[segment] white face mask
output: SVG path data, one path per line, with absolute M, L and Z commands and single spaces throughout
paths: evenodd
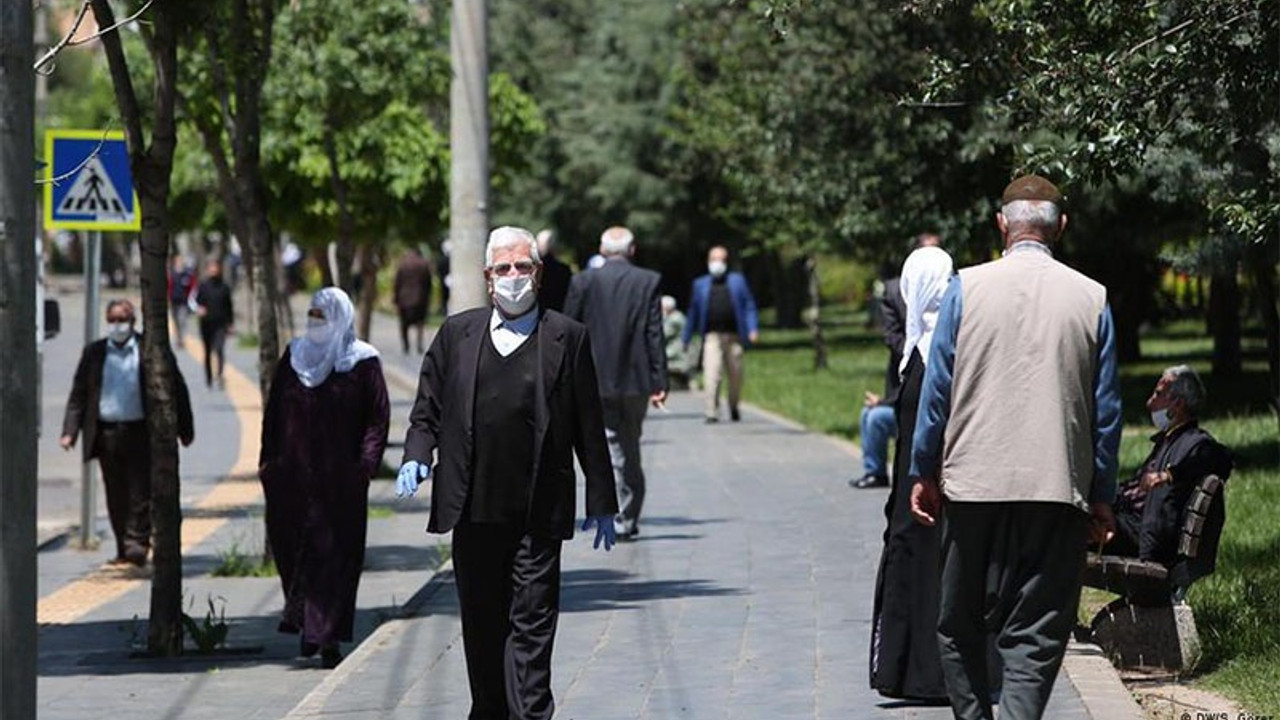
M 312 317 L 308 317 L 306 336 L 309 341 L 318 344 L 323 344 L 327 342 L 330 334 L 329 323 L 326 319 Z
M 1169 427 L 1170 421 L 1167 409 L 1162 408 L 1151 412 L 1151 419 L 1153 423 L 1159 430 L 1164 431 Z
M 536 295 L 533 285 L 533 275 L 506 275 L 493 278 L 493 299 L 503 313 L 512 317 L 524 314 L 532 307 L 536 300 Z
M 124 322 L 110 323 L 107 334 L 109 339 L 117 344 L 124 344 L 131 336 L 133 332 L 131 323 Z
M 716 278 L 723 276 L 727 271 L 727 264 L 722 261 L 709 261 L 707 267 L 710 274 Z

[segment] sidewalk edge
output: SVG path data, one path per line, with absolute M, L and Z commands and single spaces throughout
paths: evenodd
M 371 633 L 331 672 L 296 705 L 282 720 L 317 717 L 323 715 L 327 700 L 339 690 L 350 677 L 358 673 L 384 649 L 395 642 L 395 638 L 410 620 L 417 618 L 425 605 L 445 584 L 448 577 L 452 575 L 452 559 L 449 559 L 434 571 L 425 581 L 422 586 L 404 605 L 399 615 L 381 624 Z
M 1068 679 L 1075 688 L 1089 717 L 1098 720 L 1144 720 L 1145 716 L 1137 702 L 1121 680 L 1119 674 L 1097 645 L 1071 640 L 1062 666 Z

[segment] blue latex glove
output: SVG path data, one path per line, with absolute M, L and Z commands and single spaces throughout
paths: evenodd
M 607 552 L 616 544 L 616 537 L 612 514 L 603 516 L 591 516 L 586 518 L 583 523 L 582 528 L 585 532 L 595 525 L 597 530 L 592 549 L 599 549 L 602 541 Z
M 410 460 L 405 462 L 400 469 L 396 481 L 396 494 L 398 498 L 410 497 L 414 495 L 418 488 L 420 479 L 425 481 L 430 475 L 430 465 Z

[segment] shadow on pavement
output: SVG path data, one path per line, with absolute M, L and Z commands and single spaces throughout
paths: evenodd
M 225 617 L 230 628 L 225 649 L 207 655 L 197 654 L 189 638 L 187 654 L 174 658 L 156 658 L 143 656 L 148 631 L 146 619 L 115 620 L 42 626 L 39 630 L 38 675 L 43 676 L 102 676 L 179 674 L 198 672 L 216 672 L 218 667 L 289 666 L 296 670 L 318 669 L 318 659 L 298 658 L 299 636 L 277 632 L 279 614 L 274 612 L 268 615 Z M 384 606 L 356 610 L 354 640 L 361 641 L 386 620 L 405 616 L 404 606 Z M 205 610 L 197 605 L 188 609 L 198 624 L 203 623 Z M 354 644 L 344 644 L 344 653 L 354 648 Z
M 699 579 L 631 581 L 634 575 L 616 570 L 594 569 L 567 571 L 562 576 L 562 591 L 561 612 L 583 612 L 635 608 L 648 601 L 689 597 L 708 597 L 742 595 L 743 590 L 718 586 L 713 581 Z

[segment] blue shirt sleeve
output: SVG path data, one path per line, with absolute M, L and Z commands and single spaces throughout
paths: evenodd
M 1099 318 L 1098 339 L 1099 349 L 1094 381 L 1095 402 L 1094 443 L 1094 475 L 1088 500 L 1092 503 L 1097 502 L 1111 503 L 1115 499 L 1118 467 L 1118 454 L 1122 427 L 1121 396 L 1118 378 L 1115 339 L 1111 312 L 1108 304 Z
M 956 343 L 963 307 L 960 275 L 952 277 L 943 297 L 928 358 L 927 366 L 921 389 L 915 429 L 913 434 L 912 453 L 909 475 L 914 478 L 930 477 L 936 480 L 945 428 L 950 415 Z

